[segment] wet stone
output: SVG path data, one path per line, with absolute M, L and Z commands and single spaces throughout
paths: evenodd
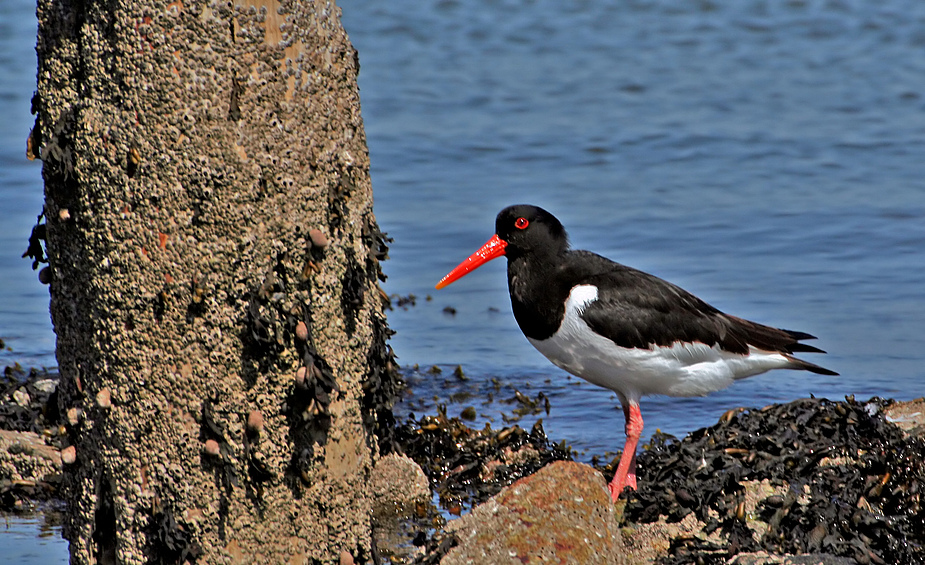
M 614 508 L 602 476 L 589 466 L 567 461 L 557 461 L 546 466 L 535 474 L 515 482 L 469 514 L 450 523 L 447 527 L 457 536 L 458 544 L 439 562 L 443 565 L 474 564 L 491 565 L 509 563 L 583 563 L 618 564 L 626 563 Z
M 368 487 L 374 500 L 373 507 L 374 514 L 407 514 L 418 504 L 427 502 L 430 498 L 430 489 L 427 477 L 418 465 L 408 457 L 392 453 L 383 457 L 377 462 L 372 472 Z

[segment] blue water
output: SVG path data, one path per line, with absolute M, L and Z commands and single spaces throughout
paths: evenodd
M 843 374 L 835 379 L 791 371 L 765 374 L 703 399 L 646 398 L 641 406 L 647 427 L 680 434 L 714 422 L 727 408 L 781 402 L 808 395 L 911 398 L 923 395 L 925 318 L 925 39 L 925 3 L 913 1 L 863 2 L 491 2 L 342 2 L 345 26 L 360 53 L 363 112 L 369 142 L 377 218 L 393 238 L 387 292 L 420 296 L 415 307 L 390 313 L 394 347 L 404 365 L 461 364 L 472 378 L 499 376 L 543 390 L 553 399 L 546 432 L 592 454 L 622 446 L 622 419 L 614 395 L 573 379 L 553 367 L 524 340 L 510 314 L 502 259 L 438 292 L 431 287 L 439 278 L 492 235 L 495 212 L 512 202 L 536 203 L 554 212 L 570 231 L 572 243 L 671 280 L 725 311 L 768 324 L 810 332 L 830 355 L 809 358 Z M 442 390 L 444 376 L 414 378 L 416 386 Z
M 19 362 L 24 366 L 55 366 L 54 350 L 55 342 L 48 310 L 48 292 L 31 269 L 31 261 L 20 258 L 26 248 L 29 235 L 44 204 L 40 161 L 29 162 L 26 158 L 26 141 L 34 121 L 30 111 L 30 103 L 36 84 L 36 59 L 35 52 L 36 34 L 35 3 L 29 0 L 1 0 L 0 5 L 0 338 L 6 343 L 7 349 L 0 351 L 0 367 Z
M 788 401 L 808 394 L 837 398 L 850 394 L 908 399 L 922 396 L 925 373 L 925 11 L 921 0 L 846 1 L 666 0 L 612 2 L 342 0 L 343 22 L 360 54 L 362 108 L 370 149 L 376 213 L 382 228 L 393 237 L 386 289 L 390 294 L 417 295 L 417 306 L 390 312 L 394 348 L 405 367 L 441 365 L 444 374 L 409 373 L 419 399 L 454 389 L 474 392 L 469 402 L 491 418 L 497 407 L 481 403 L 493 377 L 533 394 L 543 391 L 552 401 L 544 425 L 551 438 L 567 440 L 586 456 L 620 449 L 623 440 L 621 414 L 614 396 L 556 370 L 524 340 L 510 314 L 502 259 L 437 292 L 435 281 L 492 235 L 495 213 L 508 204 L 527 201 L 548 208 L 565 223 L 574 244 L 671 280 L 725 311 L 760 322 L 813 333 L 829 355 L 807 357 L 842 374 L 835 378 L 784 371 L 758 376 L 703 399 L 644 398 L 645 435 L 658 428 L 678 435 L 714 422 L 727 408 Z M 0 335 L 12 350 L 0 353 L 0 364 L 55 365 L 46 291 L 20 256 L 42 200 L 40 165 L 24 159 L 35 73 L 33 4 L 25 0 L 3 0 L 0 9 Z M 460 364 L 470 379 L 458 384 L 449 372 Z
M 67 563 L 69 555 L 67 546 L 61 538 L 60 527 L 56 525 L 50 525 L 40 516 L 2 516 L 0 520 L 0 557 L 3 563 L 14 565 L 25 565 L 29 564 L 44 565 L 51 563 Z

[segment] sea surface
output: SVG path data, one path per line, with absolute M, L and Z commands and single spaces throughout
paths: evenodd
M 553 367 L 525 341 L 511 315 L 503 259 L 493 262 L 439 292 L 432 285 L 491 236 L 497 211 L 512 203 L 534 203 L 554 212 L 568 229 L 574 247 L 588 249 L 672 281 L 726 312 L 767 324 L 813 333 L 828 354 L 806 357 L 842 374 L 836 378 L 782 370 L 752 378 L 703 399 L 644 398 L 645 437 L 658 428 L 678 436 L 710 424 L 729 408 L 762 406 L 806 396 L 913 399 L 925 393 L 925 3 L 920 0 L 847 1 L 667 0 L 613 2 L 342 0 L 343 22 L 359 54 L 362 108 L 370 152 L 376 216 L 392 239 L 386 292 L 415 300 L 389 312 L 393 345 L 413 390 L 398 410 L 425 414 L 451 393 L 464 400 L 448 405 L 450 416 L 472 404 L 479 420 L 500 428 L 516 388 L 532 398 L 542 392 L 550 401 L 550 412 L 540 414 L 549 437 L 570 443 L 583 459 L 620 450 L 624 440 L 617 398 Z M 54 339 L 48 315 L 48 293 L 21 255 L 42 203 L 40 164 L 24 158 L 35 74 L 35 5 L 27 0 L 2 0 L 0 8 L 0 334 L 8 348 L 0 354 L 0 365 L 54 366 Z M 458 365 L 467 378 L 452 375 Z

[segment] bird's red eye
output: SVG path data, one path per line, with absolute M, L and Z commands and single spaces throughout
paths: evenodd
M 516 228 L 521 229 L 521 230 L 527 228 L 529 224 L 529 222 L 526 218 L 522 217 L 520 217 L 516 219 L 514 224 Z

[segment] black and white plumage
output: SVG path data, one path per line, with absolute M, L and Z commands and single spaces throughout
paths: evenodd
M 504 255 L 508 260 L 508 282 L 514 316 L 527 339 L 555 365 L 592 383 L 614 391 L 621 400 L 626 418 L 627 441 L 616 476 L 610 486 L 614 500 L 626 485 L 635 488 L 635 448 L 643 427 L 638 402 L 643 395 L 697 396 L 720 390 L 737 380 L 775 369 L 799 369 L 827 375 L 838 374 L 793 356 L 797 353 L 824 353 L 819 349 L 800 342 L 815 338 L 810 334 L 774 328 L 725 314 L 676 285 L 587 251 L 571 250 L 564 227 L 552 214 L 536 206 L 518 205 L 502 209 L 496 220 L 496 235 L 438 283 L 437 288 L 444 287 L 489 260 Z

